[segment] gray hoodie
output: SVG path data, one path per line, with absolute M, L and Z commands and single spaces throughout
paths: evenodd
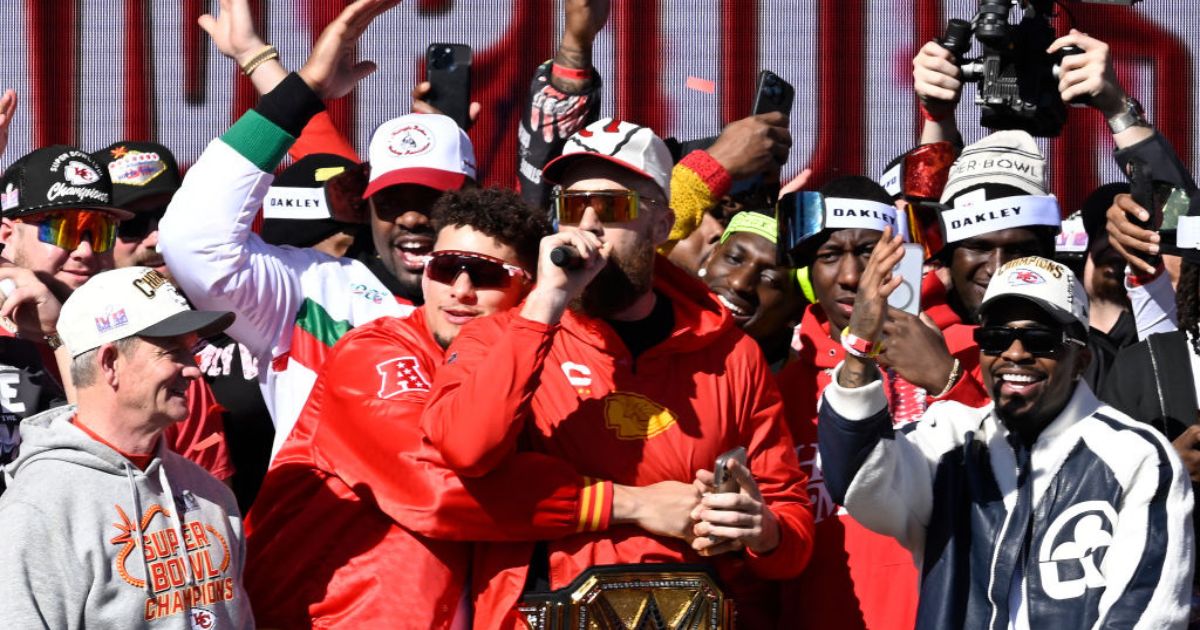
M 253 628 L 252 613 L 242 580 L 245 553 L 241 520 L 232 492 L 202 469 L 166 448 L 160 438 L 157 456 L 143 472 L 118 453 L 92 438 L 70 422 L 76 408 L 68 406 L 44 412 L 23 421 L 20 454 L 4 471 L 9 488 L 0 498 L 0 626 L 7 628 L 158 628 L 219 630 Z

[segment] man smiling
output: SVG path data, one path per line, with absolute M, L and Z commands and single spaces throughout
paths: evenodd
M 734 216 L 715 249 L 702 268 L 700 276 L 732 315 L 735 323 L 758 343 L 774 372 L 787 360 L 794 327 L 805 303 L 791 268 L 777 264 L 777 229 L 774 217 L 754 211 L 743 211 Z
M 982 326 L 975 332 L 984 383 L 996 403 L 978 409 L 951 402 L 933 404 L 919 422 L 895 432 L 870 349 L 882 333 L 887 297 L 901 280 L 889 272 L 903 255 L 898 239 L 885 238 L 876 249 L 861 281 L 846 341 L 847 356 L 823 394 L 818 435 L 827 485 L 836 501 L 867 527 L 893 537 L 913 552 L 923 570 L 917 628 L 1183 627 L 1187 619 L 1192 550 L 1191 513 L 1191 488 L 1178 458 L 1162 436 L 1098 401 L 1081 377 L 1091 357 L 1086 347 L 1087 299 L 1080 283 L 1064 265 L 1034 256 L 1018 259 L 999 267 L 978 307 Z

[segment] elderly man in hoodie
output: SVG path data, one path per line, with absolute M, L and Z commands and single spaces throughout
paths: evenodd
M 191 352 L 199 337 L 224 329 L 234 320 L 231 313 L 194 311 L 162 274 L 147 267 L 130 267 L 100 273 L 74 292 L 62 307 L 57 330 L 72 359 L 70 371 L 79 404 L 43 412 L 24 421 L 21 453 L 4 471 L 10 489 L 0 498 L 0 618 L 8 628 L 173 628 L 202 627 L 253 628 L 252 614 L 242 583 L 244 547 L 240 515 L 231 491 L 201 468 L 166 448 L 163 430 L 188 416 L 187 391 L 189 382 L 201 377 Z

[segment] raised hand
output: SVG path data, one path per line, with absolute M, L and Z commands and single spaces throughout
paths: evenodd
M 882 330 L 884 338 L 883 349 L 877 358 L 880 363 L 893 369 L 900 377 L 924 389 L 932 395 L 942 391 L 949 379 L 953 368 L 954 358 L 949 351 L 942 333 L 925 318 L 916 316 L 901 310 L 889 307 L 887 320 Z
M 4 154 L 8 143 L 10 126 L 17 108 L 18 100 L 16 92 L 11 89 L 6 89 L 0 99 L 0 157 Z
M 954 56 L 950 51 L 937 42 L 928 42 L 921 49 L 913 60 L 914 91 L 927 111 L 936 118 L 942 118 L 952 114 L 960 98 L 963 85 L 961 73 Z
M 1072 28 L 1069 34 L 1056 40 L 1047 51 L 1052 53 L 1071 45 L 1083 51 L 1079 54 L 1064 56 L 1060 68 L 1058 86 L 1063 102 L 1071 102 L 1080 99 L 1099 110 L 1107 117 L 1119 113 L 1126 94 L 1117 80 L 1108 44 Z
M 242 65 L 266 46 L 255 30 L 248 0 L 220 0 L 219 5 L 220 9 L 217 15 L 205 14 L 198 17 L 198 24 L 208 35 L 220 53 Z
M 432 89 L 432 84 L 427 80 L 416 85 L 411 92 L 412 104 L 412 111 L 416 113 L 439 114 L 445 114 L 430 104 L 427 99 Z M 482 107 L 479 102 L 471 102 L 468 110 L 468 114 L 470 126 L 473 126 L 481 112 Z
M 611 4 L 610 0 L 566 0 L 564 34 L 553 63 L 566 68 L 588 71 L 585 77 L 581 79 L 552 75 L 551 83 L 560 90 L 572 93 L 581 92 L 589 86 L 591 81 L 592 53 L 592 46 L 596 35 L 605 25 L 610 14 Z
M 399 4 L 400 0 L 359 0 L 349 6 L 322 32 L 305 64 L 297 73 L 322 100 L 339 98 L 350 92 L 359 81 L 374 72 L 378 68 L 374 62 L 368 60 L 356 61 L 358 39 L 373 20 L 383 12 Z
M 4 262 L 0 267 L 0 316 L 16 324 L 16 330 L 9 331 L 25 338 L 39 341 L 46 336 L 55 334 L 61 307 L 61 302 L 41 279 L 33 271 Z
M 788 116 L 778 112 L 771 112 L 737 120 L 728 124 L 707 152 L 724 167 L 733 180 L 745 179 L 759 174 L 776 171 L 786 162 L 792 141 L 788 125 Z
M 1138 252 L 1151 256 L 1159 254 L 1161 237 L 1157 231 L 1146 229 L 1134 223 L 1131 217 L 1147 222 L 1150 217 L 1149 212 L 1136 203 L 1130 194 L 1120 194 L 1115 197 L 1113 204 L 1106 213 L 1107 223 L 1106 227 L 1112 246 L 1126 261 L 1130 268 L 1141 274 L 1153 275 L 1156 271 L 1155 267 L 1139 256 Z

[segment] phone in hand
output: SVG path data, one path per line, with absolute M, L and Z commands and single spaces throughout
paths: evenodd
M 772 112 L 779 112 L 790 116 L 793 104 L 795 92 L 794 87 L 785 80 L 769 70 L 762 70 L 759 74 L 755 99 L 751 115 L 757 115 Z
M 717 493 L 739 492 L 740 486 L 728 470 L 728 466 L 731 461 L 737 461 L 743 466 L 747 466 L 747 448 L 739 446 L 724 453 L 716 458 L 714 466 L 714 485 Z
M 472 49 L 466 44 L 434 43 L 429 45 L 426 52 L 426 76 L 432 87 L 427 99 L 430 105 L 452 119 L 464 130 L 470 127 L 469 113 L 471 82 Z
M 888 299 L 888 305 L 918 317 L 920 313 L 920 300 L 923 268 L 925 255 L 924 246 L 919 243 L 903 243 L 904 255 L 892 273 L 899 273 L 903 279 L 899 286 L 892 292 Z
M 1154 181 L 1153 172 L 1150 165 L 1142 160 L 1135 158 L 1128 163 L 1127 174 L 1131 187 L 1131 194 L 1134 201 L 1148 212 L 1150 217 L 1146 220 L 1142 220 L 1135 217 L 1130 218 L 1131 222 L 1142 228 L 1158 232 L 1161 226 L 1163 218 L 1162 207 L 1166 202 L 1170 193 L 1169 188 Z M 1157 266 L 1160 256 L 1147 254 L 1133 249 L 1132 253 L 1152 265 Z

